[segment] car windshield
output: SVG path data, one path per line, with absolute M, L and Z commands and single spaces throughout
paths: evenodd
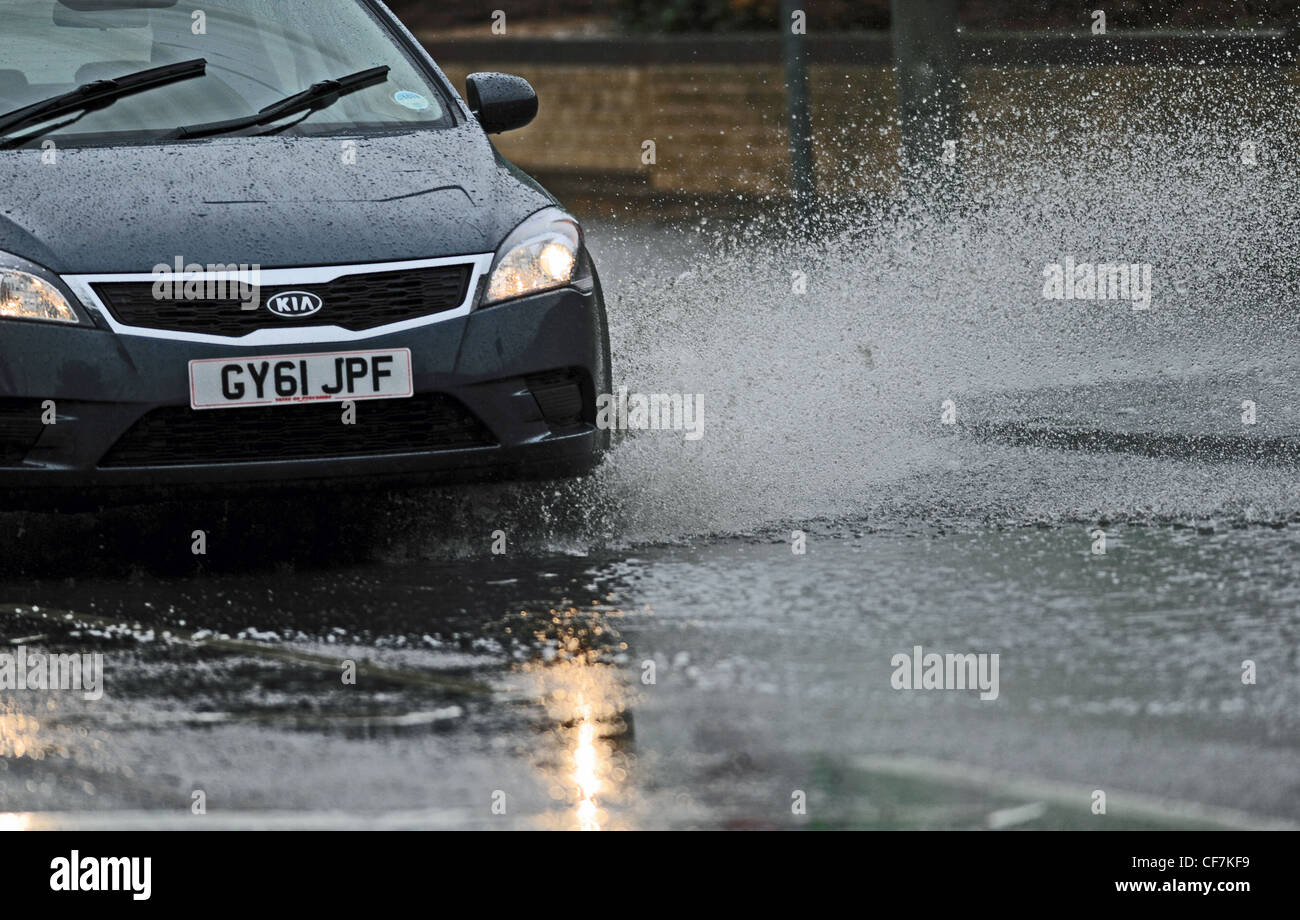
M 145 139 L 191 124 L 240 118 L 320 82 L 384 64 L 391 68 L 387 80 L 346 96 L 288 129 L 292 133 L 319 134 L 439 128 L 454 125 L 447 97 L 433 75 L 421 67 L 362 0 L 207 0 L 200 7 L 171 0 L 0 0 L 0 114 L 68 91 L 88 82 L 120 77 L 152 67 L 201 58 L 207 61 L 206 75 L 137 93 L 40 136 L 64 143 Z

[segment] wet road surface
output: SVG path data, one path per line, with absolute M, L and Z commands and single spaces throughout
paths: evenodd
M 7 694 L 0 718 L 0 809 L 33 826 L 831 827 L 1079 827 L 1300 825 L 1300 779 L 1295 561 L 1300 533 L 1294 524 L 1109 525 L 1106 555 L 1094 555 L 1089 526 L 878 526 L 871 519 L 809 526 L 806 554 L 794 554 L 786 531 L 591 552 L 482 552 L 440 561 L 263 563 L 247 545 L 190 569 L 4 582 L 4 634 L 31 647 L 105 655 L 105 698 L 35 691 Z M 940 652 L 998 652 L 998 697 L 982 701 L 977 692 L 893 690 L 891 657 L 916 645 Z M 358 508 L 343 503 L 333 526 L 354 528 Z M 1107 816 L 1090 813 L 1092 791 L 1108 791 Z M 189 813 L 196 789 L 206 795 L 206 817 Z M 1242 684 L 1242 661 L 1254 661 L 1258 683 Z M 345 661 L 358 664 L 355 686 L 341 680 Z M 807 813 L 791 809 L 802 792 Z
M 582 482 L 126 509 L 95 515 L 1 515 L 0 633 L 13 648 L 104 654 L 104 698 L 35 690 L 0 694 L 0 823 L 7 827 L 1083 828 L 1300 826 L 1300 624 L 1293 370 L 1278 335 L 1291 321 L 1261 308 L 1247 334 L 1204 347 L 1204 321 L 1041 317 L 1033 335 L 1068 347 L 1038 355 L 996 318 L 940 342 L 932 324 L 952 304 L 886 299 L 817 331 L 787 307 L 785 267 L 747 290 L 745 316 L 705 312 L 715 286 L 755 259 L 693 263 L 694 231 L 673 231 L 645 264 L 640 232 L 611 238 L 603 255 L 622 379 L 635 388 L 705 393 L 710 428 L 698 444 L 674 432 L 633 432 L 597 474 Z M 895 689 L 894 655 L 925 652 L 998 654 L 998 692 Z M 857 303 L 856 283 L 834 283 L 826 297 Z M 1261 406 L 1258 424 L 1243 428 L 1240 401 Z M 207 533 L 207 554 L 191 553 L 194 529 Z M 944 398 L 958 409 L 952 426 L 940 421 Z M 492 553 L 494 530 L 506 531 L 507 552 Z

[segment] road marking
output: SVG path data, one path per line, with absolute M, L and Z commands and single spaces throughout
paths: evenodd
M 852 763 L 859 769 L 870 773 L 949 784 L 1034 803 L 1047 803 L 1086 814 L 1091 802 L 1092 788 L 1074 784 L 1001 773 L 970 765 L 910 756 L 865 755 L 853 758 Z M 1109 816 L 1163 823 L 1206 823 L 1226 829 L 1249 830 L 1300 830 L 1300 824 L 1284 819 L 1264 817 L 1241 810 L 1107 789 L 1107 811 Z M 1098 816 L 1099 829 L 1104 829 L 1105 816 Z M 1006 809 L 993 815 L 1003 814 L 1014 809 Z
M 1033 822 L 1043 817 L 1047 811 L 1046 803 L 1040 801 L 1027 804 L 994 811 L 987 816 L 986 823 L 990 829 L 997 830 Z

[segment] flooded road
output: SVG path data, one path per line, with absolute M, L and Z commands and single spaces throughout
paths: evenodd
M 67 518 L 8 517 L 21 550 L 9 559 L 0 609 L 9 642 L 56 652 L 103 653 L 104 698 L 35 691 L 7 694 L 0 718 L 0 809 L 24 827 L 1243 827 L 1300 825 L 1300 701 L 1293 457 L 1247 456 L 1208 460 L 1086 444 L 1042 448 L 971 428 L 936 436 L 944 460 L 889 481 L 848 514 L 720 533 L 621 543 L 592 533 L 609 521 L 580 504 L 590 484 L 273 501 L 252 506 L 162 506 Z M 896 689 L 894 655 L 925 651 L 999 655 L 997 692 Z M 208 530 L 208 555 L 191 555 L 193 528 Z M 496 521 L 509 533 L 506 553 L 491 552 Z M 1007 420 L 1016 414 L 992 399 L 985 410 Z M 1097 790 L 1107 793 L 1106 815 L 1091 811 Z M 207 814 L 190 813 L 199 792 Z
M 1105 556 L 1092 556 L 1087 528 L 894 529 L 828 524 L 810 530 L 803 557 L 777 534 L 601 553 L 368 566 L 28 583 L 25 606 L 0 608 L 9 636 L 21 632 L 28 646 L 104 653 L 104 699 L 28 690 L 5 701 L 0 802 L 31 826 L 299 827 L 988 827 L 1004 820 L 1039 827 L 1257 826 L 1300 821 L 1296 647 L 1295 528 L 1114 527 Z M 998 693 L 893 690 L 893 656 L 918 644 L 935 651 L 998 651 Z M 1106 816 L 1089 811 L 1094 790 L 1108 792 Z M 1241 663 L 1255 661 L 1258 684 L 1242 685 Z M 340 680 L 344 661 L 358 663 L 355 686 Z M 194 792 L 203 792 L 207 815 L 191 815 Z
M 0 819 L 7 827 L 1084 828 L 1300 826 L 1300 500 L 1295 489 L 1300 426 L 1289 214 L 1245 193 L 1270 180 L 1199 161 L 1200 173 L 1167 162 L 1106 180 L 1138 208 L 1057 213 L 1058 199 L 989 195 L 970 216 L 935 224 L 868 220 L 801 247 L 737 226 L 593 222 L 589 232 L 609 295 L 617 379 L 635 392 L 701 394 L 706 428 L 697 442 L 674 430 L 625 432 L 605 465 L 585 481 L 123 509 L 96 515 L 1 515 L 0 636 L 34 651 L 103 654 L 104 697 L 33 690 L 0 695 Z M 1044 300 L 1044 265 L 1084 255 L 1157 262 L 1149 307 Z M 927 654 L 997 657 L 996 681 L 949 690 L 906 685 Z M 1246 287 L 1206 256 L 1229 238 L 1262 283 Z M 1226 185 L 1241 193 L 1230 216 L 1208 192 Z

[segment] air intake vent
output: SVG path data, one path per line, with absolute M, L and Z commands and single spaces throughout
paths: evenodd
M 493 445 L 495 441 L 480 421 L 454 398 L 441 394 L 424 394 L 407 399 L 358 401 L 356 425 L 342 425 L 339 405 L 323 404 L 195 411 L 185 407 L 169 407 L 149 412 L 117 442 L 100 463 L 100 467 L 135 467 L 264 462 L 426 452 Z
M 575 368 L 532 375 L 526 378 L 526 383 L 548 424 L 555 428 L 572 427 L 582 422 L 584 406 L 583 387 L 584 375 Z
M 42 401 L 27 399 L 0 399 L 0 464 L 17 465 L 22 463 L 39 438 L 44 428 L 42 421 Z

